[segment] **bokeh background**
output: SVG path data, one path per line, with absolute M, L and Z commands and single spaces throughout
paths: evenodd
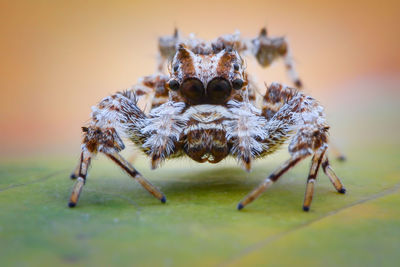
M 319 99 L 328 109 L 327 114 L 335 113 L 337 109 L 347 109 L 352 101 L 342 102 L 357 90 L 356 104 L 364 101 L 364 94 L 378 93 L 392 99 L 390 91 L 397 90 L 400 70 L 400 40 L 399 1 L 265 1 L 154 1 L 150 0 L 142 1 L 8 1 L 0 0 L 0 126 L 1 157 L 13 157 L 70 153 L 79 150 L 80 127 L 89 117 L 90 107 L 106 95 L 130 87 L 139 77 L 153 73 L 156 68 L 157 36 L 171 34 L 176 26 L 183 34 L 194 33 L 206 39 L 213 39 L 219 35 L 240 30 L 244 37 L 255 37 L 262 26 L 267 26 L 270 35 L 285 35 L 289 39 L 298 70 L 306 86 L 306 91 Z M 281 62 L 269 69 L 260 69 L 249 59 L 249 68 L 255 73 L 259 83 L 277 81 L 288 82 Z M 378 86 L 383 80 L 387 86 Z

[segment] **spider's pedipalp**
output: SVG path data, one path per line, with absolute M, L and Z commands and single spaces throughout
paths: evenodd
M 175 152 L 175 143 L 179 140 L 180 136 L 183 131 L 183 128 L 186 123 L 186 119 L 180 116 L 181 113 L 185 106 L 183 102 L 174 102 L 170 101 L 152 110 L 147 121 L 145 126 L 140 131 L 142 135 L 146 136 L 145 142 L 142 145 L 142 147 L 151 159 L 152 170 L 158 167 L 160 163 Z
M 232 143 L 231 154 L 236 157 L 243 166 L 246 171 L 250 171 L 252 161 L 262 153 L 266 148 L 264 144 L 260 141 L 267 137 L 267 133 L 264 128 L 267 123 L 264 117 L 260 116 L 260 111 L 248 102 L 241 102 L 232 101 L 228 103 L 230 107 L 229 111 L 232 113 L 232 120 L 226 122 L 227 140 Z

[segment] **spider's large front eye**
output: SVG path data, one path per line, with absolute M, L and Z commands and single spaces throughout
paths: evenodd
M 207 87 L 207 93 L 209 100 L 213 103 L 222 103 L 229 97 L 231 93 L 231 88 L 230 82 L 223 78 L 216 78 L 209 82 L 209 83 Z
M 201 81 L 195 78 L 188 78 L 182 83 L 181 87 L 181 91 L 182 95 L 188 99 L 194 104 L 199 104 L 203 100 L 205 92 L 203 84 Z

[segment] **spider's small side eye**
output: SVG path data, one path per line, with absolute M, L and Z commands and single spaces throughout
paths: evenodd
M 243 86 L 243 80 L 239 79 L 236 79 L 232 81 L 232 87 L 236 90 L 238 90 L 242 88 Z
M 178 81 L 176 80 L 172 80 L 170 81 L 169 82 L 169 88 L 174 91 L 177 91 L 179 89 L 180 85 Z
M 239 64 L 235 63 L 233 66 L 235 71 L 238 71 L 239 69 Z

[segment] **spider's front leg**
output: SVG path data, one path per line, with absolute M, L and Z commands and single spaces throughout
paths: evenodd
M 88 127 L 83 127 L 84 136 L 83 138 L 81 156 L 77 167 L 71 177 L 77 179 L 72 191 L 69 203 L 69 207 L 74 207 L 77 203 L 84 184 L 85 184 L 89 166 L 93 157 L 99 152 L 103 153 L 143 186 L 146 190 L 164 203 L 166 202 L 165 195 L 140 174 L 131 164 L 118 153 L 125 148 L 120 136 L 131 139 L 136 144 L 141 145 L 145 143 L 148 135 L 141 130 L 149 124 L 149 119 L 145 115 L 136 105 L 136 96 L 130 91 L 118 93 L 104 99 L 96 106 L 92 108 L 92 119 Z
M 290 138 L 289 152 L 292 157 L 271 174 L 257 187 L 238 204 L 238 209 L 240 210 L 260 196 L 263 192 L 275 182 L 286 172 L 308 156 L 313 155 L 312 161 L 307 181 L 306 191 L 303 204 L 303 210 L 308 211 L 312 201 L 315 183 L 319 168 L 322 165 L 324 172 L 329 178 L 336 189 L 340 193 L 345 193 L 345 189 L 340 180 L 332 170 L 325 152 L 328 147 L 328 127 L 326 123 L 322 107 L 312 98 L 292 88 L 285 87 L 279 84 L 272 84 L 267 90 L 264 100 L 264 104 L 262 114 L 266 121 L 264 128 L 264 138 L 260 141 L 264 146 L 263 151 L 254 156 L 264 156 L 273 152 L 283 143 Z

